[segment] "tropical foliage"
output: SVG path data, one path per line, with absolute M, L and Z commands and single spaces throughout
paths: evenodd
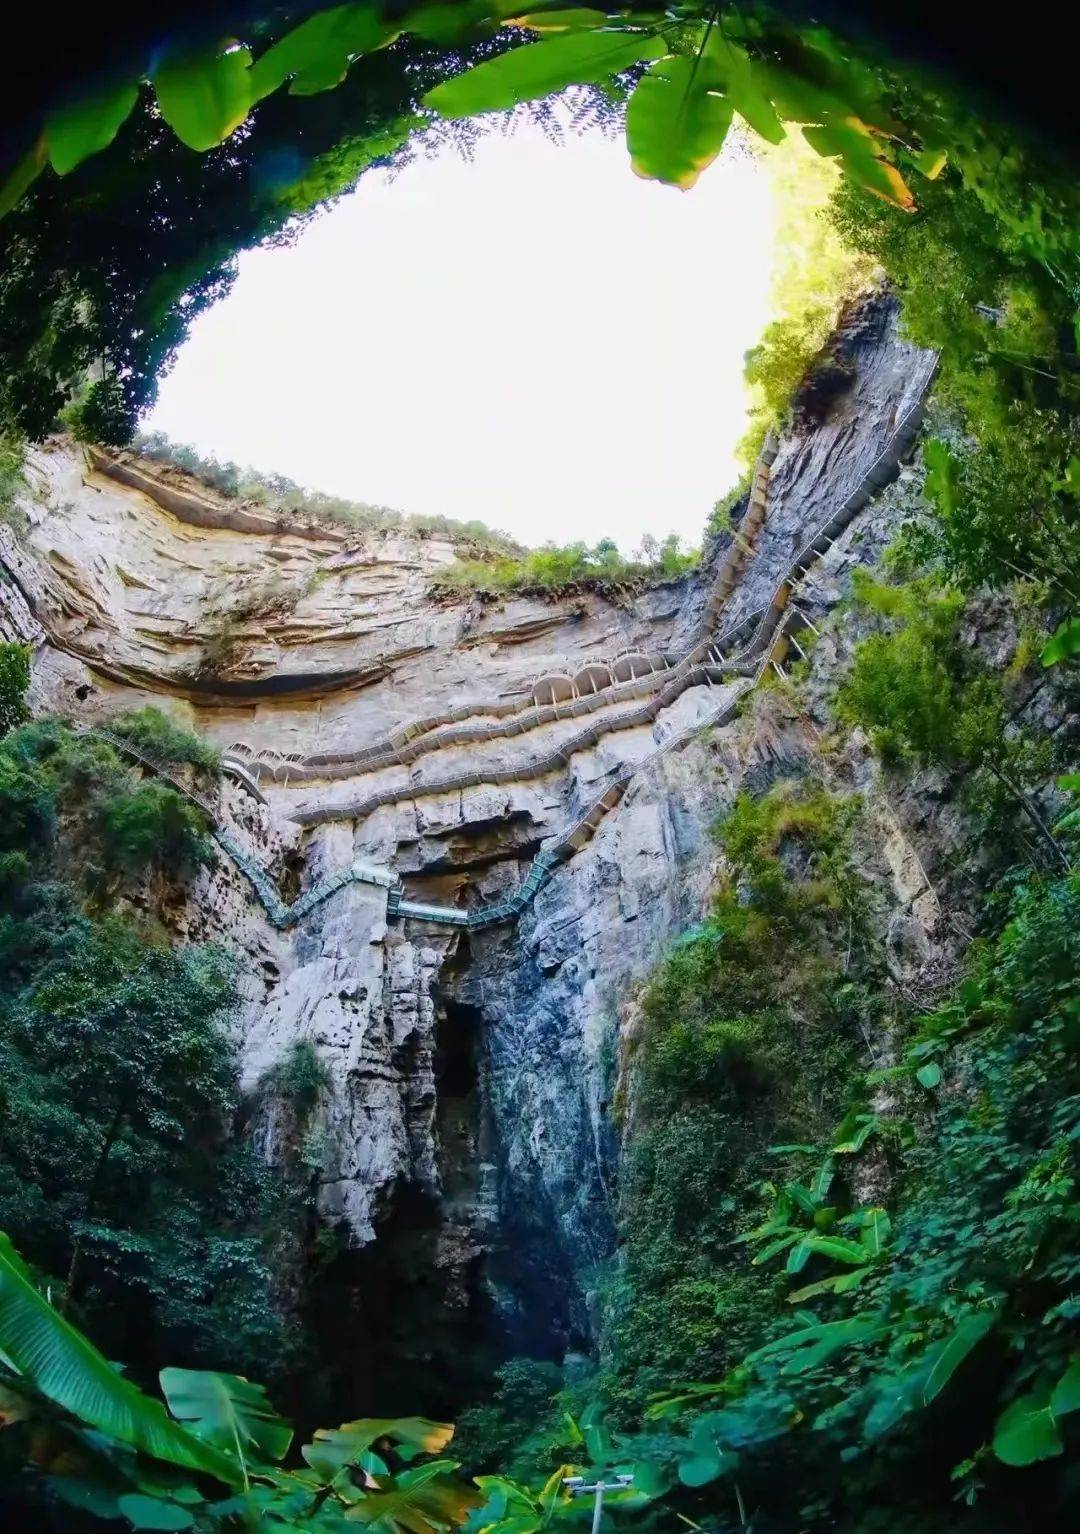
M 978 1527 L 1009 1517 L 1013 1468 L 1061 1456 L 1077 1406 L 1075 1364 L 1070 1361 L 1075 1277 L 1076 1120 L 1075 1069 L 1068 1040 L 1079 980 L 1075 925 L 1080 889 L 1075 878 L 1056 884 L 1031 883 L 1018 897 L 1010 925 L 983 951 L 957 997 L 926 1016 L 908 1039 L 902 1064 L 871 1075 L 870 1084 L 887 1080 L 896 1103 L 883 1123 L 851 1112 L 823 1147 L 790 1147 L 777 1153 L 801 1160 L 810 1174 L 776 1183 L 766 1221 L 746 1234 L 758 1261 L 784 1264 L 778 1299 L 795 1309 L 790 1319 L 778 1318 L 723 1382 L 657 1401 L 653 1415 L 690 1414 L 693 1424 L 677 1469 L 690 1487 L 734 1475 L 753 1505 L 778 1509 L 779 1463 L 796 1476 L 804 1517 L 854 1528 L 875 1527 L 870 1508 L 883 1497 L 898 1520 L 948 1501 L 950 1480 L 961 1506 L 978 1506 Z M 894 1148 L 896 1201 L 892 1211 L 860 1202 L 835 1181 L 841 1160 L 875 1155 L 883 1131 Z M 1051 1507 L 1067 1495 L 1067 1479 L 1041 1485 Z M 929 1096 L 938 1108 L 929 1125 L 920 1106 Z M 710 1409 L 694 1418 L 698 1401 Z
M 1024 1529 L 1033 1497 L 1051 1519 L 1067 1518 L 1072 1496 L 1068 1457 L 1080 1426 L 1075 1330 L 1078 1091 L 1073 1033 L 1080 982 L 1080 881 L 1031 874 L 1015 882 L 1004 927 L 973 948 L 967 976 L 918 1018 L 879 981 L 870 888 L 848 861 L 860 828 L 849 805 L 810 785 L 790 783 L 739 801 L 719 832 L 732 871 L 709 920 L 679 943 L 651 981 L 632 1042 L 628 1180 L 622 1194 L 624 1262 L 607 1295 L 611 1327 L 603 1365 L 591 1384 L 617 1429 L 605 1462 L 627 1464 L 672 1513 L 692 1524 L 852 1530 Z M 551 1422 L 569 1395 L 554 1392 L 545 1411 Z M 865 1045 L 888 1042 L 885 1059 Z
M 886 106 L 874 75 L 821 31 L 802 35 L 760 7 L 711 13 L 692 5 L 660 14 L 631 7 L 608 14 L 578 6 L 541 7 L 524 18 L 495 3 L 424 6 L 387 19 L 372 0 L 313 14 L 271 40 L 263 27 L 249 38 L 194 47 L 190 35 L 153 55 L 130 78 L 87 82 L 85 93 L 52 110 L 0 193 L 5 352 L 0 412 L 7 423 L 36 438 L 50 429 L 75 377 L 85 381 L 70 422 L 81 436 L 124 443 L 193 318 L 229 288 L 236 250 L 259 241 L 290 239 L 302 218 L 349 187 L 369 165 L 405 154 L 414 133 L 542 98 L 577 84 L 607 106 L 625 97 L 631 161 L 639 173 L 685 187 L 715 158 L 735 117 L 764 142 L 777 143 L 795 126 L 812 149 L 874 195 L 906 210 L 915 206 L 907 177 L 935 173 L 943 158 Z
M 677 1378 L 707 1378 L 732 1366 L 749 1347 L 770 1313 L 770 1290 L 732 1241 L 754 1221 L 760 1180 L 776 1175 L 768 1147 L 775 1139 L 801 1143 L 823 1134 L 842 1111 L 860 1050 L 860 1027 L 877 1021 L 871 955 L 848 975 L 840 974 L 832 941 L 859 931 L 864 913 L 846 852 L 854 828 L 851 807 L 833 800 L 819 785 L 781 780 L 759 801 L 741 796 L 718 832 L 731 866 L 706 922 L 683 937 L 649 983 L 628 1063 L 634 1116 L 623 1196 L 624 1267 L 610 1294 L 614 1317 L 608 1397 L 627 1426 L 639 1418 L 650 1395 Z M 803 864 L 806 876 L 791 880 L 784 865 L 794 853 Z
M 510 47 L 427 92 L 424 104 L 447 117 L 466 117 L 540 99 L 574 84 L 596 84 L 644 62 L 649 64 L 627 107 L 631 160 L 638 173 L 685 187 L 717 156 L 735 112 L 769 143 L 784 138 L 784 120 L 805 126 L 807 140 L 821 155 L 838 158 L 855 181 L 904 209 L 914 201 L 891 156 L 896 130 L 866 84 L 834 50 L 813 45 L 793 33 L 772 33 L 758 17 L 716 12 L 695 26 L 691 12 L 661 17 L 544 5 L 514 25 L 541 36 Z M 187 147 L 205 153 L 230 137 L 260 102 L 287 84 L 291 95 L 314 95 L 341 84 L 354 60 L 387 47 L 402 33 L 443 42 L 482 28 L 497 29 L 510 12 L 497 6 L 423 7 L 389 21 L 375 4 L 356 3 L 311 15 L 254 58 L 250 49 L 232 40 L 197 52 L 175 50 L 154 61 L 147 74 L 157 113 Z M 12 207 L 47 165 L 62 177 L 110 145 L 139 102 L 143 79 L 100 86 L 50 114 L 39 137 L 0 194 L 0 211 Z
M 166 1405 L 127 1380 L 40 1292 L 29 1269 L 4 1235 L 0 1235 L 0 1380 L 4 1422 L 22 1443 L 26 1502 L 56 1500 L 104 1519 L 123 1519 L 133 1529 L 210 1531 L 260 1527 L 344 1531 L 358 1524 L 374 1524 L 389 1534 L 438 1534 L 461 1523 L 484 1498 L 453 1475 L 455 1461 L 423 1457 L 443 1450 L 454 1428 L 420 1418 L 362 1419 L 317 1432 L 290 1468 L 283 1464 L 293 1439 L 293 1428 L 275 1411 L 263 1387 L 237 1375 L 166 1367 L 159 1374 Z

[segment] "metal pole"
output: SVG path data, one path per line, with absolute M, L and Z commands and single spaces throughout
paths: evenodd
M 600 1534 L 605 1483 L 601 1480 L 596 1483 L 592 1529 L 591 1534 Z
M 601 1476 L 595 1483 L 589 1484 L 580 1476 L 565 1478 L 563 1483 L 572 1497 L 594 1494 L 594 1507 L 592 1525 L 592 1534 L 600 1534 L 602 1518 L 604 1491 L 620 1491 L 628 1489 L 633 1483 L 633 1474 L 620 1474 L 612 1482 L 606 1482 Z

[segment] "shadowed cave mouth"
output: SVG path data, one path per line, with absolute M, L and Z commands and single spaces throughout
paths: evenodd
M 642 180 L 688 189 L 715 158 L 719 177 L 735 142 L 773 178 L 781 248 L 797 223 L 837 235 L 831 249 L 779 263 L 750 356 L 741 464 L 749 470 L 774 425 L 806 443 L 848 408 L 859 374 L 845 348 L 860 326 L 900 322 L 924 354 L 941 353 L 947 434 L 986 398 L 957 386 L 950 354 L 1023 374 L 1015 395 L 1031 413 L 1055 410 L 1076 379 L 1076 241 L 1061 219 L 1022 218 L 1029 164 L 1045 164 L 1053 188 L 1072 118 L 1051 153 L 1043 139 L 1064 98 L 1035 92 L 955 16 L 935 17 L 932 61 L 918 14 L 866 19 L 845 3 L 825 5 L 830 45 L 803 4 L 620 9 L 607 15 L 560 0 L 520 26 L 471 7 L 363 7 L 368 41 L 297 46 L 291 34 L 317 7 L 231 7 L 187 5 L 151 23 L 118 10 L 107 90 L 86 106 L 84 85 L 102 52 L 90 39 L 81 66 L 67 53 L 1 148 L 13 173 L 0 197 L 0 253 L 14 274 L 0 290 L 0 387 L 0 431 L 20 452 L 59 427 L 131 482 L 127 448 L 140 422 L 152 430 L 135 448 L 162 479 L 203 478 L 209 502 L 255 535 L 323 527 L 327 547 L 412 534 L 451 551 L 424 591 L 434 610 L 462 614 L 461 633 L 504 655 L 588 614 L 593 598 L 624 616 L 638 600 L 675 629 L 694 602 L 726 601 L 754 491 L 741 481 L 680 539 L 625 537 L 614 492 L 610 526 L 576 522 L 537 550 L 545 519 L 501 533 L 460 505 L 411 516 L 353 499 L 364 487 L 326 495 L 261 460 L 255 473 L 221 460 L 228 438 L 193 451 L 163 439 L 150 410 L 182 378 L 187 330 L 243 290 L 231 264 L 234 251 L 298 244 L 310 217 L 390 166 L 403 186 L 424 152 L 484 151 L 483 122 L 516 111 L 519 130 L 615 142 Z M 575 1014 L 557 998 L 539 1031 L 531 1000 L 561 970 L 582 995 L 590 983 L 566 931 L 546 931 L 523 959 L 508 928 L 458 935 L 434 982 L 435 1027 L 390 1054 L 408 1145 L 397 1180 L 380 1189 L 374 1240 L 361 1247 L 315 1211 L 318 1147 L 290 1142 L 293 1252 L 278 1232 L 276 1301 L 305 1332 L 311 1371 L 282 1385 L 312 1420 L 419 1411 L 448 1420 L 489 1397 L 499 1366 L 522 1358 L 561 1367 L 613 1356 L 605 1290 L 619 1283 L 620 1136 L 634 1136 L 633 1102 L 614 1123 L 615 1000 L 600 1090 L 560 1046 Z M 141 670 L 103 649 L 85 661 L 102 687 L 139 688 L 228 748 L 232 720 L 317 704 L 320 724 L 303 768 L 312 782 L 350 776 L 352 743 L 322 738 L 322 722 L 424 652 L 411 634 L 392 657 L 289 668 L 308 640 L 305 609 L 328 573 L 314 568 L 290 586 L 273 575 L 217 596 L 212 625 L 189 644 L 182 667 Z M 520 465 L 571 462 L 570 427 L 590 416 L 652 334 L 684 326 L 708 362 L 706 280 L 671 257 L 662 279 L 627 297 L 618 340 L 599 347 L 572 333 L 563 348 L 596 396 L 533 425 Z M 395 843 L 410 896 L 477 906 L 502 899 L 498 865 L 530 859 L 543 845 L 539 814 L 513 807 L 449 831 L 435 822 Z M 585 1106 L 560 1166 L 527 1156 L 530 1102 L 516 1091 L 517 1071 L 562 1073 L 560 1088 Z M 482 417 L 484 393 L 461 378 L 461 354 L 407 334 L 408 379 L 377 382 L 408 427 L 411 393 L 459 395 Z M 293 903 L 348 843 L 318 840 L 310 783 L 297 818 L 305 830 L 273 871 L 282 902 Z M 520 335 L 523 371 L 539 280 L 492 263 L 490 283 L 498 327 Z M 620 255 L 570 240 L 551 259 L 553 287 L 613 286 Z M 668 428 L 653 404 L 593 433 L 622 459 Z M 550 668 L 537 708 L 595 697 L 605 667 L 588 664 L 572 675 Z M 543 88 L 569 90 L 555 106 L 536 101 L 514 62 L 534 47 L 557 50 Z M 717 453 L 707 417 L 729 426 L 730 401 L 711 399 L 688 434 Z M 674 84 L 703 117 L 686 136 L 662 104 Z M 998 116 L 1019 147 L 1015 166 L 979 137 Z M 713 249 L 751 242 L 737 207 Z M 771 788 L 779 756 L 745 779 L 755 797 Z M 948 505 L 956 462 L 944 453 L 934 493 Z M 928 228 L 938 265 L 895 231 Z M 517 601 L 540 605 L 517 629 L 497 616 Z M 83 658 L 98 638 L 89 622 L 66 653 Z M 1075 473 L 1063 466 L 1048 495 L 1075 495 Z M 99 709 L 99 688 L 80 681 L 72 700 Z M 282 981 L 277 960 L 261 960 L 266 995 Z M 514 986 L 491 1004 L 492 978 L 514 971 Z M 975 275 L 963 288 L 947 258 L 957 252 Z M 467 479 L 429 450 L 449 485 Z M 317 1081 L 312 1102 L 345 1087 Z M 515 1025 L 530 1017 L 529 1055 Z M 735 127 L 713 108 L 728 96 Z M 675 479 L 679 433 L 666 446 Z M 787 871 L 807 873 L 798 847 Z
M 585 1348 L 588 1339 L 570 1322 L 575 1300 L 575 1277 L 553 1237 L 551 1215 L 523 1204 L 499 1211 L 497 1182 L 505 1174 L 493 1119 L 488 1070 L 484 1058 L 485 1021 L 479 1009 L 446 993 L 439 996 L 433 1083 L 438 1187 L 402 1180 L 385 1194 L 374 1241 L 360 1252 L 341 1251 L 322 1279 L 315 1328 L 329 1327 L 321 1351 L 328 1363 L 324 1388 L 357 1410 L 409 1413 L 420 1401 L 428 1413 L 452 1415 L 487 1391 L 494 1368 L 507 1357 L 524 1356 L 560 1362 L 567 1352 Z M 444 975 L 467 983 L 468 965 L 463 959 Z M 404 1053 L 396 1061 L 404 1076 L 414 1072 L 418 1062 Z

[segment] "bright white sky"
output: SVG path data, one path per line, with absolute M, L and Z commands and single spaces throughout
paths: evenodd
M 733 450 L 745 428 L 742 358 L 767 323 L 774 215 L 767 176 L 734 143 L 688 194 L 643 181 L 631 174 L 623 141 L 591 133 L 556 146 L 525 122 L 513 136 L 486 136 L 469 164 L 449 150 L 433 161 L 420 159 L 392 180 L 376 171 L 288 249 L 245 252 L 232 294 L 198 320 L 145 425 L 216 456 L 288 475 L 308 487 L 409 511 L 480 519 L 529 543 L 612 537 L 629 553 L 647 533 L 676 531 L 695 544 L 714 500 L 738 477 Z

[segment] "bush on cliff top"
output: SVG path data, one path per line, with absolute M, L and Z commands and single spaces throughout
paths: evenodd
M 646 537 L 634 559 L 623 558 L 613 540 L 603 540 L 592 548 L 580 541 L 566 545 L 546 544 L 519 557 L 497 557 L 493 559 L 461 559 L 439 571 L 430 582 L 434 594 L 455 594 L 466 590 L 495 595 L 504 592 L 554 592 L 571 589 L 605 590 L 620 587 L 640 587 L 675 579 L 697 566 L 699 556 L 696 550 L 682 552 L 678 535 L 673 533 L 661 541 Z

